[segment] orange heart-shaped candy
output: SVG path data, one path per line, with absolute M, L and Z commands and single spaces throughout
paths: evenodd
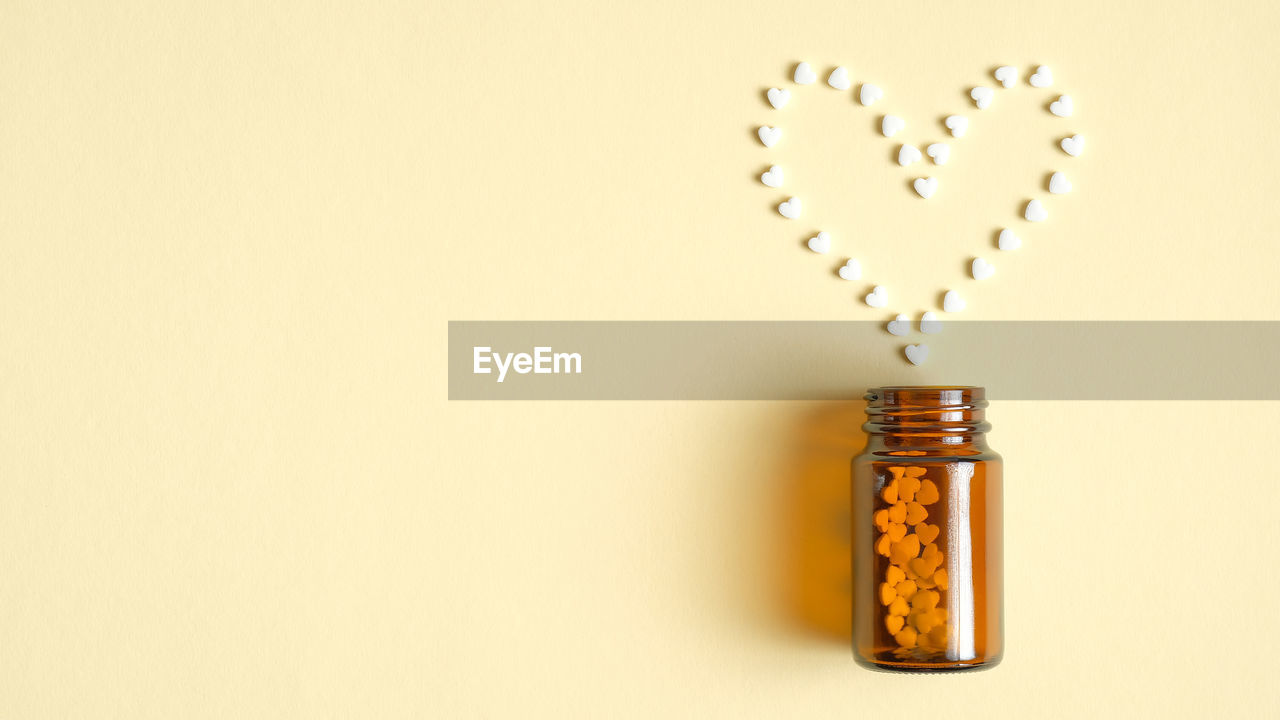
M 885 618 L 885 624 L 891 635 L 896 634 L 902 629 L 905 621 L 902 616 L 898 616 L 890 615 Z
M 910 648 L 915 646 L 917 641 L 917 634 L 911 627 L 907 627 L 894 635 L 895 642 L 905 648 Z
M 937 607 L 940 597 L 938 592 L 931 590 L 920 590 L 910 598 L 911 608 L 918 610 L 932 610 Z
M 941 498 L 936 484 L 930 480 L 926 479 L 921 482 L 920 487 L 915 494 L 915 500 L 924 505 L 929 505 L 935 503 Z
M 898 495 L 899 489 L 898 482 L 895 480 L 884 487 L 881 493 L 881 497 L 886 503 L 893 504 L 898 502 Z
M 886 557 L 890 557 L 890 554 L 892 542 L 887 534 L 882 534 L 877 541 L 875 547 L 877 553 Z
M 896 594 L 901 597 L 908 600 L 916 593 L 918 589 L 916 583 L 911 580 L 904 580 L 895 587 Z
M 905 574 L 901 568 L 895 565 L 890 565 L 886 573 L 886 579 L 889 585 L 895 586 L 906 578 Z
M 937 563 L 921 557 L 910 560 L 908 566 L 912 573 L 921 578 L 927 577 L 931 577 L 937 568 Z
M 882 604 L 887 606 L 898 596 L 895 588 L 887 583 L 881 583 L 879 590 L 880 597 Z
M 918 537 L 912 534 L 906 536 L 900 541 L 891 544 L 889 556 L 894 564 L 905 565 L 912 559 L 916 558 L 920 550 L 920 543 Z
M 941 622 L 932 610 L 918 610 L 913 612 L 909 615 L 908 620 L 915 629 L 921 634 L 929 632 Z
M 909 611 L 909 607 L 907 601 L 901 597 L 897 597 L 889 604 L 888 611 L 889 615 L 905 616 Z
M 939 526 L 924 523 L 916 525 L 914 529 L 915 533 L 926 546 L 934 541 L 938 537 L 940 530 Z
M 876 527 L 882 532 L 887 531 L 889 524 L 888 509 L 883 509 L 876 511 L 873 515 L 873 521 Z
M 921 488 L 921 483 L 919 479 L 914 477 L 905 477 L 898 483 L 899 491 L 898 495 L 900 500 L 905 501 L 910 501 L 914 499 L 917 492 Z

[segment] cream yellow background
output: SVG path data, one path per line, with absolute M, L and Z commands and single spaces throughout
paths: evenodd
M 861 446 L 858 403 L 451 403 L 446 396 L 446 321 L 453 319 L 877 319 L 833 273 L 837 256 L 855 250 L 904 312 L 930 308 L 940 287 L 963 288 L 973 318 L 1280 319 L 1276 204 L 1280 79 L 1273 3 L 931 2 L 610 3 L 4 2 L 0 23 L 0 717 L 868 717 L 941 712 L 951 717 L 1230 716 L 1278 711 L 1269 660 L 1279 640 L 1273 403 L 994 403 L 992 444 L 1006 456 L 1007 657 L 993 672 L 929 678 L 878 675 L 855 667 L 831 602 L 841 583 L 838 534 L 844 463 Z M 870 112 L 822 84 L 802 89 L 781 113 L 762 99 L 802 59 L 880 83 L 914 140 L 940 139 L 939 116 L 961 110 L 974 119 L 927 207 L 910 195 Z M 1048 117 L 1031 87 L 999 92 L 991 111 L 972 111 L 963 92 L 1004 63 L 1049 65 L 1078 108 L 1071 121 Z M 991 249 L 991 232 L 1014 217 L 1052 168 L 1068 171 L 1076 185 L 1013 256 Z M 776 157 L 808 206 L 803 221 L 787 224 L 771 208 L 784 197 L 754 179 Z M 981 252 L 1000 269 L 980 287 L 964 277 L 964 260 Z M 773 154 L 753 139 L 754 127 L 776 120 L 790 131 Z M 1066 159 L 1051 143 L 1068 128 L 1089 138 L 1084 156 Z M 828 259 L 799 247 L 822 224 L 838 239 Z M 902 368 L 886 335 L 884 368 Z

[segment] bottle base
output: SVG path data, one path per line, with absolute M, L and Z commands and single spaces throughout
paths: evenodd
M 1002 661 L 999 657 L 981 660 L 945 662 L 930 662 L 891 660 L 871 660 L 855 655 L 855 660 L 860 666 L 874 671 L 894 673 L 913 673 L 920 674 L 981 671 L 993 668 Z

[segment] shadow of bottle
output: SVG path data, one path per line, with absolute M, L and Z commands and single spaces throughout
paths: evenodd
M 779 570 L 781 598 L 788 625 L 809 636 L 851 646 L 852 620 L 850 513 L 850 461 L 865 446 L 866 436 L 860 428 L 865 419 L 865 402 L 859 401 L 825 403 L 801 418 L 793 438 L 790 456 L 779 479 L 780 557 L 783 565 Z

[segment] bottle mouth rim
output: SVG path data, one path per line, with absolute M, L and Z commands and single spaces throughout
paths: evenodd
M 920 386 L 899 385 L 869 388 L 864 396 L 868 404 L 868 410 L 904 409 L 921 410 L 950 410 L 968 408 L 985 408 L 987 404 L 985 388 L 981 386 L 963 385 L 942 385 Z
M 888 385 L 871 388 L 867 392 L 886 391 L 940 391 L 944 390 L 961 391 L 970 390 L 985 391 L 984 386 L 964 385 Z
M 873 434 L 897 433 L 950 435 L 982 433 L 990 429 L 990 424 L 986 422 L 984 410 L 988 405 L 984 387 L 961 385 L 905 386 L 870 387 L 865 395 L 867 420 L 862 429 Z

